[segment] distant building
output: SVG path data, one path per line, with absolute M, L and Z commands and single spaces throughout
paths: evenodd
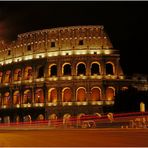
M 12 42 L 11 44 L 6 44 L 1 41 L 0 46 L 0 116 L 3 122 L 12 122 L 25 121 L 27 117 L 31 120 L 58 119 L 63 117 L 63 120 L 72 116 L 76 116 L 79 118 L 83 115 L 96 115 L 104 112 L 103 107 L 111 108 L 114 103 L 114 98 L 117 91 L 121 89 L 128 89 L 129 84 L 141 89 L 145 88 L 148 80 L 131 79 L 127 79 L 123 73 L 119 61 L 120 57 L 118 50 L 114 49 L 109 38 L 105 32 L 103 26 L 73 26 L 71 27 L 65 27 L 41 30 L 26 33 L 18 35 L 17 40 Z

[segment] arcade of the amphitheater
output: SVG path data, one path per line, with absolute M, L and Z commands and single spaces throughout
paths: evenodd
M 18 35 L 17 40 L 7 44 L 2 41 L 1 40 L 0 51 L 0 111 L 2 115 L 2 120 L 6 123 L 9 117 L 12 121 L 23 120 L 23 117 L 29 115 L 34 120 L 38 119 L 59 118 L 73 116 L 77 116 L 81 114 L 90 114 L 103 113 L 103 106 L 112 106 L 114 103 L 115 93 L 120 89 L 128 89 L 128 83 L 125 79 L 124 75 L 120 66 L 120 61 L 119 52 L 113 48 L 108 36 L 105 32 L 103 26 L 74 26 L 72 27 L 68 27 L 48 29 L 25 33 Z

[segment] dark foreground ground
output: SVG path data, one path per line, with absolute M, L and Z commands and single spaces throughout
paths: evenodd
M 39 147 L 37 146 L 43 147 L 48 146 L 46 147 L 51 147 L 55 146 L 60 147 L 73 147 L 71 146 L 78 147 L 82 146 L 87 147 L 93 147 L 91 146 L 101 147 L 105 146 L 107 147 L 114 146 L 120 147 L 118 146 L 132 147 L 130 146 L 137 147 L 141 147 L 145 146 L 148 147 L 148 129 L 79 129 L 81 130 L 75 129 L 41 129 L 43 130 L 36 129 L 38 130 L 33 129 L 29 130 L 25 129 L 26 130 L 0 130 L 0 146 L 3 147 L 5 146 L 10 147 L 14 146 L 14 147 L 18 146 L 25 147 L 23 146 L 28 146 Z

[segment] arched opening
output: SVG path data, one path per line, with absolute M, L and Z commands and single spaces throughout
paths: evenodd
M 14 81 L 20 81 L 22 76 L 22 72 L 21 69 L 16 69 L 14 72 Z
M 5 77 L 5 81 L 3 82 L 7 83 L 10 83 L 11 79 L 11 71 L 9 69 L 7 72 L 6 70 Z
M 49 69 L 49 75 L 50 77 L 55 76 L 57 76 L 57 66 L 58 65 L 54 64 L 50 66 Z
M 63 117 L 63 124 L 67 126 L 71 126 L 71 120 L 70 122 L 71 115 L 69 114 L 65 114 Z
M 48 102 L 56 103 L 57 101 L 57 90 L 55 88 L 51 88 L 48 92 Z
M 27 115 L 23 117 L 23 121 L 26 122 L 31 122 L 32 120 L 31 116 L 29 115 Z
M 15 121 L 15 122 L 19 123 L 17 122 L 20 122 L 20 117 L 18 116 L 16 116 Z
M 86 67 L 84 63 L 79 63 L 77 66 L 77 75 L 86 75 Z
M 113 87 L 108 87 L 106 90 L 106 96 L 107 100 L 110 100 L 108 101 L 113 100 L 114 100 L 115 92 L 115 88 Z
M 37 78 L 40 78 L 44 77 L 44 66 L 42 66 L 38 68 L 38 74 Z
M 3 120 L 4 120 L 4 123 L 10 123 L 10 116 L 5 116 Z
M 82 117 L 86 115 L 83 113 L 81 113 L 77 115 L 77 125 L 78 127 L 81 126 L 82 123 L 81 118 Z
M 129 90 L 128 89 L 128 87 L 126 86 L 124 86 L 120 89 L 123 91 Z
M 23 100 L 23 104 L 27 104 L 30 103 L 31 105 L 32 101 L 32 95 L 30 90 L 28 89 L 24 91 Z
M 2 76 L 3 74 L 0 70 L 0 83 L 2 83 Z
M 15 91 L 13 94 L 13 105 L 20 104 L 20 92 L 19 91 Z
M 29 66 L 25 68 L 24 79 L 27 80 L 31 80 L 32 79 L 32 75 L 33 71 L 32 72 L 32 67 L 29 67 Z
M 40 121 L 44 120 L 44 116 L 41 114 L 39 114 L 37 118 L 38 121 Z
M 57 115 L 56 114 L 52 114 L 50 115 L 49 115 L 48 119 L 51 120 L 57 120 Z
M 56 126 L 57 124 L 57 119 L 58 119 L 56 114 L 52 114 L 48 116 L 49 123 L 47 124 L 51 126 Z
M 76 97 L 78 102 L 81 102 L 86 101 L 86 89 L 82 87 L 81 87 L 77 89 Z
M 72 102 L 72 93 L 71 89 L 67 87 L 68 88 L 64 88 L 62 91 L 62 101 L 65 102 Z
M 91 89 L 91 101 L 99 101 L 101 98 L 101 92 L 100 88 L 96 87 L 95 87 Z
M 94 115 L 99 117 L 100 118 L 103 116 L 99 113 L 94 113 Z
M 8 92 L 7 91 L 4 95 L 3 105 L 6 105 L 8 108 L 10 106 L 11 100 L 10 93 Z
M 100 65 L 97 63 L 92 63 L 91 66 L 91 75 L 96 75 L 94 74 L 99 75 L 100 75 Z
M 44 96 L 43 89 L 37 89 L 35 93 L 35 103 L 44 103 Z
M 64 64 L 63 68 L 62 72 L 63 70 L 63 75 L 71 75 L 71 65 L 69 64 Z
M 107 63 L 106 64 L 106 75 L 114 75 L 114 67 L 113 63 L 109 62 Z

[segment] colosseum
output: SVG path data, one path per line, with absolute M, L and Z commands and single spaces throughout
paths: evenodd
M 113 106 L 116 91 L 120 89 L 127 89 L 130 82 L 126 79 L 120 66 L 120 58 L 119 51 L 113 48 L 111 41 L 105 31 L 103 26 L 91 26 L 75 26 L 56 28 L 47 29 L 29 32 L 18 35 L 16 40 L 8 44 L 2 41 L 0 47 L 0 112 L 1 122 L 13 122 L 24 121 L 24 117 L 30 116 L 31 121 L 49 119 L 62 119 L 74 116 L 79 117 L 82 115 L 96 115 L 104 112 L 104 107 L 109 108 Z

